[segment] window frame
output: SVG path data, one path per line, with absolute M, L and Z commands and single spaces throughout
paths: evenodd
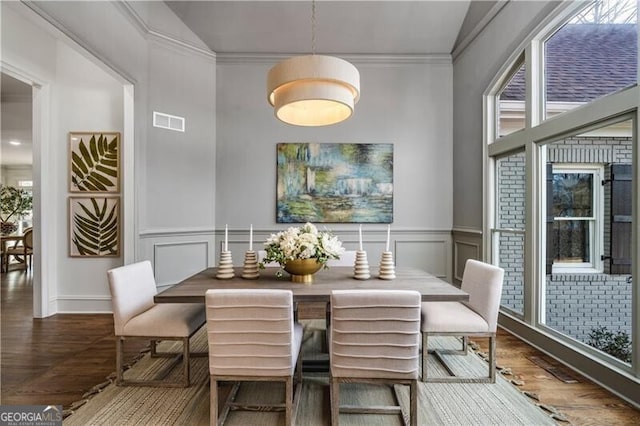
M 566 262 L 553 262 L 552 269 L 552 274 L 565 273 L 604 273 L 604 267 L 603 257 L 604 249 L 604 189 L 602 183 L 604 179 L 604 165 L 597 163 L 589 164 L 579 163 L 553 163 L 553 173 L 581 174 L 592 174 L 592 208 L 593 214 L 589 220 L 582 217 L 553 217 L 554 222 L 559 221 L 577 220 L 590 222 L 589 233 L 590 249 L 589 254 L 591 262 L 574 263 Z
M 495 263 L 492 229 L 495 225 L 495 160 L 512 151 L 521 150 L 526 151 L 526 206 L 524 297 L 524 316 L 519 318 L 501 308 L 500 323 L 511 331 L 527 340 L 549 345 L 550 353 L 563 359 L 575 358 L 575 362 L 566 361 L 571 365 L 588 369 L 590 375 L 606 382 L 614 375 L 617 384 L 624 383 L 635 386 L 640 378 L 640 327 L 637 320 L 640 316 L 640 286 L 633 286 L 632 340 L 633 344 L 631 365 L 625 364 L 581 342 L 576 341 L 546 326 L 544 309 L 546 304 L 545 260 L 546 230 L 544 224 L 547 192 L 545 188 L 546 144 L 575 134 L 578 128 L 580 133 L 624 120 L 631 120 L 633 128 L 632 189 L 634 194 L 640 193 L 640 142 L 638 136 L 638 123 L 640 119 L 640 68 L 636 84 L 599 98 L 551 118 L 545 118 L 544 42 L 588 3 L 581 2 L 560 2 L 553 11 L 531 30 L 529 34 L 508 57 L 485 91 L 483 97 L 483 152 L 485 160 L 483 164 L 484 193 L 483 202 L 483 242 L 484 258 Z M 498 96 L 509 80 L 511 71 L 524 51 L 526 72 L 525 128 L 501 137 L 497 136 Z M 635 225 L 632 234 L 632 275 L 637 275 L 640 263 L 640 232 Z M 640 196 L 633 200 L 632 222 L 637 223 L 640 215 Z

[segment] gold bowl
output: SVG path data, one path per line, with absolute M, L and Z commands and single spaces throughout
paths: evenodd
M 288 260 L 283 269 L 290 274 L 292 282 L 301 283 L 313 283 L 313 275 L 322 268 L 323 264 L 318 262 L 315 258 L 310 258 L 308 259 L 302 259 Z

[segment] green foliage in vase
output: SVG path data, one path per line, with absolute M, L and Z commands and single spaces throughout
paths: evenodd
M 32 194 L 26 190 L 0 184 L 0 220 L 3 222 L 8 222 L 13 217 L 19 218 L 25 215 L 32 210 L 33 200 Z
M 81 202 L 78 202 L 81 211 L 75 212 L 73 216 L 74 228 L 72 242 L 77 250 L 82 255 L 94 256 L 114 255 L 118 254 L 118 205 L 116 202 L 108 209 L 108 199 L 105 199 L 101 205 L 95 198 L 90 198 L 90 205 L 86 205 Z
M 591 346 L 617 358 L 627 363 L 631 363 L 631 340 L 629 336 L 626 332 L 622 331 L 613 332 L 608 330 L 607 327 L 602 326 L 593 328 L 589 334 L 589 339 L 587 343 Z
M 118 137 L 116 136 L 109 142 L 105 135 L 99 135 L 97 139 L 93 134 L 87 144 L 81 139 L 76 150 L 72 152 L 71 165 L 72 174 L 71 181 L 76 188 L 83 191 L 107 191 L 117 188 L 118 178 Z

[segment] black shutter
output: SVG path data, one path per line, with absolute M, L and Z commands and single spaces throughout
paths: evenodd
M 632 164 L 613 164 L 611 167 L 611 234 L 610 247 L 611 259 L 610 274 L 631 274 L 631 245 L 632 223 Z
M 555 236 L 553 230 L 554 221 L 553 202 L 553 163 L 547 163 L 546 168 L 546 274 L 548 275 L 552 273 L 552 267 L 555 254 L 555 248 L 557 245 L 554 240 Z

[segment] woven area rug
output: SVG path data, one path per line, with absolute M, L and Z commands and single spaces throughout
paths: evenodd
M 96 393 L 76 405 L 64 421 L 65 425 L 206 425 L 209 421 L 208 358 L 191 358 L 191 387 L 184 389 L 180 388 L 120 387 L 110 384 L 96 387 Z M 556 425 L 551 417 L 507 380 L 499 376 L 495 384 L 459 384 L 419 383 L 419 425 Z M 296 424 L 306 426 L 330 425 L 329 412 L 330 401 L 327 374 L 310 373 L 304 375 L 302 394 Z M 390 388 L 369 385 L 347 384 L 341 386 L 341 402 L 345 404 L 391 405 L 395 403 L 394 393 Z M 231 426 L 261 426 L 284 424 L 284 414 L 275 412 L 231 412 L 225 424 Z M 281 402 L 283 393 L 282 385 L 263 383 L 243 385 L 236 399 L 242 401 Z M 401 416 L 341 414 L 339 422 L 343 425 L 381 426 L 402 425 Z M 487 366 L 484 360 L 471 352 L 466 356 L 447 356 L 452 368 L 459 374 L 483 374 Z M 166 359 L 150 358 L 148 354 L 137 361 L 126 373 L 128 377 L 153 377 L 167 363 Z M 306 334 L 305 351 L 309 353 L 320 345 L 324 334 L 310 327 Z M 192 339 L 192 351 L 207 351 L 206 334 L 202 329 Z M 408 387 L 398 385 L 397 390 L 404 413 L 408 412 Z M 429 359 L 429 375 L 447 375 L 435 359 Z M 433 339 L 433 344 L 445 348 L 454 346 L 457 342 L 450 338 Z M 229 389 L 221 389 L 222 398 Z

